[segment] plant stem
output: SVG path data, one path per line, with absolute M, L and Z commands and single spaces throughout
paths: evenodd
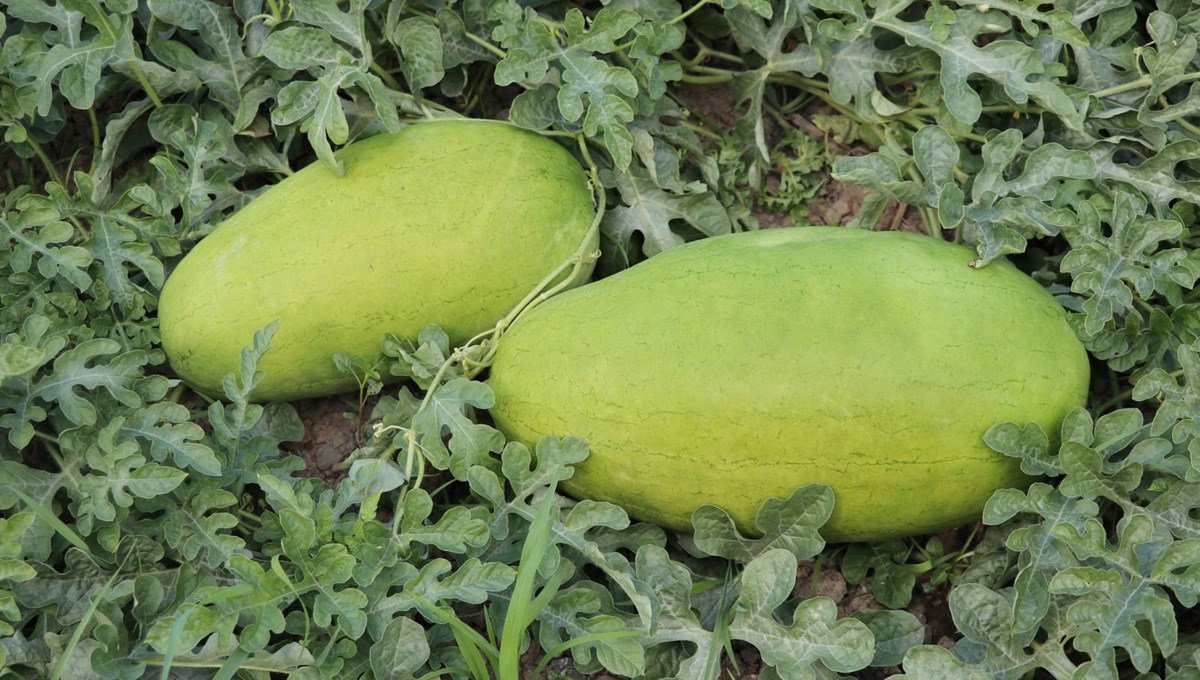
M 262 523 L 261 517 L 249 511 L 243 509 L 239 509 L 238 514 L 242 519 L 250 521 L 257 524 L 261 529 Z
M 764 98 L 763 105 L 763 109 L 773 117 L 782 129 L 787 129 L 790 125 L 782 111 L 775 105 Z
M 381 67 L 377 61 L 372 61 L 369 67 L 370 71 L 380 77 L 385 83 L 387 85 L 394 90 L 403 91 L 404 89 L 396 79 L 388 71 Z
M 1039 107 L 1026 107 L 1022 108 L 1008 105 L 981 106 L 981 113 L 1005 113 L 1010 112 L 1024 114 L 1040 114 L 1046 111 Z M 936 115 L 941 112 L 939 107 L 915 107 L 908 110 L 909 113 L 921 115 Z
M 437 111 L 439 115 L 445 118 L 462 118 L 464 116 L 451 108 L 430 100 L 423 100 L 419 101 L 416 97 L 401 90 L 396 90 L 391 93 L 401 100 L 409 107 L 405 111 L 413 115 L 420 115 L 424 119 L 428 121 L 434 119 L 429 110 L 430 109 Z
M 689 32 L 690 41 L 699 47 L 703 55 L 708 56 L 713 56 L 724 61 L 737 64 L 744 64 L 743 58 L 734 54 L 714 49 Z
M 1135 80 L 1119 85 L 1097 91 L 1091 94 L 1096 98 L 1100 99 L 1151 86 L 1153 83 L 1153 76 L 1147 75 Z M 1200 80 L 1200 72 L 1186 74 L 1180 78 L 1177 84 L 1198 80 Z
M 733 73 L 727 73 L 723 75 L 715 75 L 699 76 L 684 74 L 680 80 L 685 83 L 701 85 L 726 83 L 732 81 Z
M 1200 127 L 1197 126 L 1182 118 L 1173 121 L 1186 131 L 1191 133 L 1194 136 L 1200 137 Z
M 786 113 L 790 113 L 798 110 L 813 99 L 816 96 L 804 90 L 801 94 L 793 98 L 781 106 L 780 110 Z
M 721 138 L 719 134 L 713 132 L 705 127 L 694 124 L 687 121 L 678 121 L 679 124 L 697 133 L 714 140 L 720 140 Z
M 156 108 L 160 108 L 163 104 L 159 96 L 142 71 L 136 62 L 131 62 L 130 66 L 143 89 L 154 104 Z
M 39 144 L 35 142 L 32 138 L 28 138 L 24 141 L 33 149 L 49 175 L 51 180 L 57 184 L 64 185 L 61 177 L 47 155 Z
M 43 441 L 43 447 L 45 451 L 54 461 L 60 471 L 64 471 L 68 468 L 61 454 L 59 447 L 59 439 L 55 436 L 44 433 L 34 429 L 34 434 Z
M 165 401 L 168 401 L 178 403 L 179 400 L 186 388 L 186 384 L 185 385 L 182 381 L 169 392 L 165 398 Z
M 606 196 L 598 175 L 598 169 L 590 154 L 585 138 L 581 135 L 577 135 L 578 145 L 588 167 L 596 198 L 597 208 L 593 221 L 575 253 L 554 270 L 503 319 L 492 330 L 475 337 L 481 340 L 486 337 L 488 350 L 481 360 L 473 363 L 476 367 L 468 376 L 472 376 L 489 366 L 497 348 L 499 339 L 516 320 L 528 311 L 571 285 L 581 269 L 585 261 L 594 257 L 594 253 L 588 252 L 588 247 L 599 233 L 599 226 L 606 209 Z M 558 283 L 550 287 L 550 283 L 561 277 Z M 562 277 L 569 267 L 570 271 L 567 276 Z M 467 344 L 475 343 L 474 339 Z
M 491 43 L 487 40 L 471 32 L 464 32 L 464 36 L 482 47 L 501 59 L 507 58 L 507 52 L 501 48 Z
M 416 410 L 417 414 L 427 408 L 449 370 L 456 365 L 464 366 L 465 377 L 473 377 L 490 365 L 498 346 L 498 341 L 512 324 L 528 311 L 574 283 L 585 262 L 594 260 L 599 254 L 588 250 L 591 243 L 598 238 L 599 226 L 605 212 L 606 196 L 598 175 L 598 169 L 588 150 L 586 139 L 581 133 L 574 137 L 587 164 L 597 207 L 593 220 L 575 252 L 551 272 L 504 317 L 490 329 L 478 334 L 454 350 L 441 365 L 429 383 L 424 397 Z M 420 446 L 413 429 L 392 426 L 384 430 L 403 430 L 405 439 L 406 463 L 406 475 L 411 478 L 411 469 L 414 459 L 418 465 L 418 475 L 412 487 L 419 487 L 423 478 L 425 458 L 419 450 Z M 477 360 L 469 358 L 467 349 L 477 346 L 485 347 L 483 355 Z M 340 468 L 345 469 L 357 458 L 352 454 L 342 461 Z
M 829 86 L 827 82 L 811 78 L 801 76 L 788 72 L 783 73 L 772 73 L 771 75 L 773 80 L 785 83 L 820 96 L 821 93 L 828 94 Z
M 1107 413 L 1109 409 L 1131 398 L 1133 393 L 1133 387 L 1119 393 L 1110 399 L 1096 407 L 1096 413 L 1100 415 Z M 1169 377 L 1176 378 L 1180 377 L 1184 375 L 1184 370 L 1180 369 L 1167 374 Z
M 162 106 L 162 102 L 155 90 L 136 61 L 130 61 L 130 67 L 139 83 L 157 108 Z M 118 43 L 120 39 L 100 4 L 97 0 L 92 0 L 91 4 L 95 10 L 95 15 L 99 20 L 99 27 L 114 44 Z
M 936 235 L 940 233 L 940 224 L 935 212 L 925 206 L 917 206 L 923 222 L 925 226 L 927 235 Z M 922 183 L 923 179 L 916 169 L 913 165 L 909 165 L 906 174 L 918 184 Z
M 722 75 L 731 78 L 737 73 L 728 69 L 707 66 L 700 64 L 693 67 L 690 69 L 700 74 Z
M 95 172 L 97 159 L 101 153 L 102 147 L 99 124 L 94 107 L 87 110 L 91 125 L 93 134 L 93 152 L 89 172 L 90 175 Z
M 666 23 L 666 25 L 673 25 L 685 20 L 701 8 L 708 4 L 709 0 L 700 0 L 690 8 Z
M 943 128 L 950 136 L 977 142 L 977 143 L 987 143 L 988 139 L 975 133 L 965 132 L 949 128 Z M 924 127 L 931 124 L 912 115 L 910 111 L 899 119 L 915 130 L 919 130 Z

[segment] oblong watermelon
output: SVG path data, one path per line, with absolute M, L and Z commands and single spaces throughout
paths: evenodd
M 252 395 L 258 400 L 283 400 L 330 394 L 355 388 L 354 378 L 337 372 L 332 357 L 336 352 L 367 359 L 376 355 L 385 332 L 414 338 L 423 326 L 438 322 L 457 344 L 492 326 L 580 246 L 594 216 L 593 198 L 584 171 L 568 151 L 551 140 L 499 121 L 453 120 L 419 124 L 352 144 L 338 152 L 346 174 L 340 178 L 323 163 L 314 163 L 272 187 L 205 237 L 179 264 L 163 287 L 159 311 L 163 346 L 175 372 L 201 392 L 220 393 L 223 376 L 238 369 L 241 348 L 250 344 L 255 330 L 280 320 L 271 348 L 259 365 L 266 377 Z M 590 275 L 590 264 L 581 273 L 580 281 Z
M 974 521 L 995 489 L 1028 484 L 1016 460 L 991 451 L 981 440 L 989 426 L 1004 421 L 1033 422 L 1053 431 L 1070 408 L 1084 403 L 1089 383 L 1088 356 L 1068 325 L 1062 308 L 1039 284 L 1004 261 L 973 269 L 971 249 L 926 236 L 829 228 L 794 228 L 722 236 L 683 245 L 606 279 L 557 296 L 520 319 L 502 340 L 488 379 L 497 399 L 491 415 L 507 436 L 530 443 L 545 435 L 576 435 L 587 440 L 593 453 L 561 487 L 574 496 L 618 503 L 636 518 L 687 531 L 693 509 L 708 502 L 725 508 L 746 531 L 765 498 L 783 497 L 806 483 L 829 483 L 836 495 L 834 514 L 822 533 L 831 541 L 868 540 L 927 533 Z

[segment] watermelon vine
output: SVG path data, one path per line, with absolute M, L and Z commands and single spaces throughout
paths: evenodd
M 0 678 L 338 678 L 625 677 L 651 679 L 894 677 L 933 678 L 1200 678 L 1200 296 L 1200 53 L 1200 8 L 1185 0 L 1032 3 L 1000 0 L 609 0 L 605 2 L 485 0 L 4 0 L 0 25 Z M 445 117 L 502 118 L 556 140 L 587 165 L 598 205 L 599 277 L 630 267 L 689 241 L 763 227 L 832 221 L 850 228 L 910 230 L 974 247 L 979 268 L 1005 258 L 1032 276 L 1061 303 L 1092 361 L 1089 400 L 1054 431 L 998 421 L 984 440 L 1038 481 L 993 495 L 979 524 L 935 536 L 868 544 L 826 545 L 820 531 L 838 502 L 828 486 L 808 486 L 766 504 L 750 537 L 716 506 L 697 511 L 689 534 L 637 523 L 612 504 L 572 501 L 556 491 L 588 454 L 586 441 L 549 438 L 530 448 L 504 438 L 486 416 L 494 395 L 480 379 L 509 323 L 556 290 L 551 276 L 499 325 L 460 348 L 435 326 L 415 338 L 381 337 L 377 360 L 330 356 L 360 388 L 342 402 L 255 403 L 273 329 L 255 335 L 217 397 L 196 394 L 172 373 L 163 353 L 157 312 L 164 283 L 185 253 L 265 190 L 313 162 L 340 169 L 335 149 L 412 124 Z M 317 474 L 309 446 L 318 408 L 333 409 L 351 434 L 336 454 L 340 473 Z M 561 266 L 565 272 L 594 255 L 584 247 Z

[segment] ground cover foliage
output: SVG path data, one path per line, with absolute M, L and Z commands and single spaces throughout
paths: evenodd
M 586 4 L 552 1 L 4 0 L 0 61 L 0 609 L 0 678 L 348 678 L 515 677 L 526 642 L 587 672 L 645 678 L 714 679 L 747 644 L 761 655 L 760 678 L 828 678 L 883 671 L 913 678 L 1200 678 L 1200 378 L 1199 207 L 1200 203 L 1200 5 L 1193 2 L 822 0 L 620 0 Z M 835 500 L 828 487 L 810 486 L 763 506 L 757 539 L 741 535 L 718 507 L 697 512 L 694 536 L 670 535 L 604 503 L 570 501 L 553 490 L 588 453 L 580 440 L 546 439 L 532 452 L 486 425 L 491 396 L 476 363 L 488 345 L 457 353 L 435 327 L 415 340 L 381 338 L 386 359 L 374 364 L 341 360 L 378 399 L 363 416 L 367 433 L 337 488 L 306 476 L 292 446 L 304 433 L 294 406 L 249 402 L 272 328 L 248 339 L 241 369 L 209 403 L 172 378 L 158 343 L 156 296 L 174 262 L 226 216 L 309 160 L 337 166 L 334 148 L 423 118 L 506 115 L 520 125 L 558 136 L 592 168 L 606 199 L 601 270 L 608 273 L 691 239 L 755 227 L 764 209 L 800 218 L 824 175 L 873 190 L 851 227 L 879 228 L 884 211 L 908 205 L 929 234 L 975 245 L 980 265 L 1008 256 L 1057 295 L 1095 360 L 1092 400 L 1052 433 L 1021 423 L 996 424 L 986 441 L 1041 480 L 990 500 L 979 540 L 944 554 L 925 540 L 827 547 L 818 533 Z M 797 565 L 815 558 L 870 586 L 887 609 L 839 617 L 835 602 L 796 585 Z M 905 604 L 929 587 L 947 591 L 958 643 L 936 647 Z M 707 83 L 733 89 L 736 124 L 723 127 L 683 104 L 686 88 Z M 382 388 L 388 374 L 408 381 Z

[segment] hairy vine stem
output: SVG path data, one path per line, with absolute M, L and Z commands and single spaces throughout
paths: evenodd
M 598 239 L 600 225 L 606 210 L 606 196 L 596 163 L 592 157 L 584 134 L 575 134 L 580 154 L 585 161 L 595 203 L 596 211 L 585 235 L 571 256 L 560 263 L 548 274 L 504 317 L 491 328 L 480 333 L 454 349 L 442 363 L 431 379 L 416 413 L 427 409 L 438 389 L 454 366 L 459 365 L 467 378 L 474 377 L 491 365 L 502 337 L 517 320 L 549 298 L 575 285 L 584 267 L 598 258 L 599 254 L 592 245 Z M 424 478 L 425 466 L 423 449 L 414 430 L 400 426 L 376 427 L 374 434 L 377 440 L 386 433 L 396 431 L 402 435 L 405 454 L 405 477 L 412 480 L 413 467 L 416 466 L 416 477 L 409 488 L 419 487 Z M 348 467 L 357 457 L 352 454 L 343 461 L 342 468 Z M 393 445 L 385 455 L 400 448 Z

